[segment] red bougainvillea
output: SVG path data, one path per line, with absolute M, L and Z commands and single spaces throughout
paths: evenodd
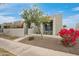
M 75 30 L 72 28 L 68 29 L 70 30 L 66 29 L 61 29 L 58 34 L 63 38 L 62 41 L 62 43 L 66 46 L 74 46 L 76 43 L 76 39 L 79 38 L 79 30 Z

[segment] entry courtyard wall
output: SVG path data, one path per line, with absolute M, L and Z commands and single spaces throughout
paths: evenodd
M 17 36 L 19 37 L 24 36 L 24 28 L 15 28 L 17 29 L 10 28 L 12 29 L 8 28 L 10 29 L 3 29 L 3 33 L 8 35 Z

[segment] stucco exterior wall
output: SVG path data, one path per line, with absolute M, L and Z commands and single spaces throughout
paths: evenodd
M 19 37 L 24 36 L 24 28 L 10 29 L 11 28 L 7 29 L 4 29 L 3 32 L 4 33 L 8 35 L 17 36 Z
M 58 32 L 62 27 L 62 15 L 60 14 L 58 15 L 54 15 L 53 18 L 53 35 L 56 35 Z

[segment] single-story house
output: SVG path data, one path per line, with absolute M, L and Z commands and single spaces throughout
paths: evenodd
M 37 34 L 34 32 L 34 29 L 36 31 L 36 28 L 31 28 L 30 31 L 26 32 L 26 27 L 24 22 L 22 19 L 21 21 L 11 22 L 11 23 L 4 23 L 4 24 L 1 24 L 2 27 L 1 28 L 3 28 L 3 33 L 8 34 L 10 33 L 10 35 L 13 35 L 13 34 L 18 36 L 24 36 L 26 34 L 30 33 L 30 34 Z M 48 24 L 40 24 L 41 27 L 40 28 L 42 34 L 51 34 L 51 35 L 56 35 L 57 33 L 62 28 L 62 15 L 61 14 L 56 14 L 57 15 L 49 16 L 52 19 L 50 21 Z M 33 23 L 32 26 L 33 26 Z M 25 33 L 26 32 L 26 33 Z

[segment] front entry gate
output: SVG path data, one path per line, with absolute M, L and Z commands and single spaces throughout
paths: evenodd
M 43 24 L 44 30 L 44 34 L 51 35 L 52 35 L 53 31 L 53 21 L 48 22 L 50 23 L 45 23 Z

